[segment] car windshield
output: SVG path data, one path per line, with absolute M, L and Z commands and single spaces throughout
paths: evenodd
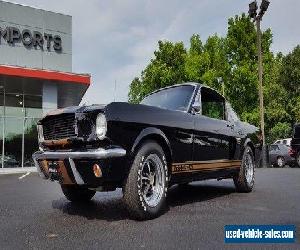
M 191 85 L 181 85 L 183 86 L 179 86 L 173 87 L 156 92 L 150 95 L 145 97 L 141 102 L 141 104 L 158 107 L 161 108 L 172 110 L 183 111 L 187 111 L 189 106 L 190 101 L 192 97 L 195 87 Z
M 278 146 L 276 145 L 270 145 L 270 151 L 273 150 L 279 149 L 278 148 Z

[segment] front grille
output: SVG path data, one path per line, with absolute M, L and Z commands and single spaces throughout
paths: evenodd
M 76 136 L 75 127 L 75 114 L 61 114 L 54 116 L 50 116 L 45 119 L 42 124 L 43 126 L 43 131 L 44 139 L 47 140 L 55 140 L 67 138 Z
M 95 126 L 91 119 L 89 117 L 85 116 L 81 116 L 78 120 L 77 124 L 78 134 L 80 136 L 84 138 L 89 138 L 92 134 L 92 132 Z

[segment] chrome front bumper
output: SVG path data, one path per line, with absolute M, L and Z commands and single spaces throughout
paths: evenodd
M 76 168 L 74 160 L 79 159 L 89 159 L 93 160 L 98 159 L 104 159 L 111 158 L 122 157 L 126 155 L 126 150 L 122 148 L 118 148 L 108 149 L 99 148 L 99 149 L 83 151 L 41 151 L 35 152 L 32 156 L 34 162 L 39 174 L 42 178 L 47 179 L 47 178 L 42 171 L 39 164 L 38 160 L 68 160 L 70 164 L 72 172 L 74 176 L 76 183 L 80 185 L 84 183 L 79 173 Z

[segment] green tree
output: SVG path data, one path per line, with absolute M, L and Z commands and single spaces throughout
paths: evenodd
M 258 92 L 258 78 L 257 47 L 256 43 L 257 35 L 254 24 L 247 15 L 243 14 L 229 19 L 226 37 L 220 37 L 215 34 L 203 42 L 198 34 L 191 35 L 189 48 L 185 48 L 182 42 L 158 41 L 158 48 L 149 64 L 142 72 L 140 77 L 134 78 L 130 86 L 129 101 L 136 103 L 149 93 L 159 88 L 187 81 L 200 82 L 220 91 L 222 86 L 217 82 L 217 78 L 222 77 L 225 85 L 225 96 L 243 120 L 258 126 L 260 122 Z M 263 67 L 264 71 L 263 78 L 265 113 L 265 130 L 268 142 L 272 142 L 275 138 L 290 136 L 292 123 L 300 120 L 300 46 L 296 47 L 293 52 L 284 57 L 281 53 L 275 56 L 270 49 L 272 42 L 272 31 L 268 29 L 262 32 Z
M 291 124 L 296 122 L 300 122 L 300 44 L 294 48 L 294 50 L 287 55 L 282 59 L 282 67 L 280 72 L 280 76 L 279 80 L 282 87 L 283 86 L 287 93 L 286 105 L 288 112 L 291 116 Z
M 291 131 L 291 127 L 290 123 L 291 119 L 291 116 L 288 112 L 286 105 L 288 101 L 288 93 L 285 88 L 284 89 L 279 80 L 282 63 L 282 55 L 278 54 L 277 56 L 273 58 L 272 62 L 265 65 L 264 72 L 265 70 L 264 81 L 264 93 L 265 115 L 265 130 L 268 142 L 271 143 L 275 140 L 279 138 L 283 138 L 287 136 L 286 131 Z M 288 130 L 286 129 L 286 125 L 289 125 L 290 129 Z M 289 133 L 288 137 L 291 135 Z M 283 128 L 284 123 L 284 130 Z M 276 133 L 273 132 L 276 131 Z
M 269 133 L 268 140 L 269 143 L 273 143 L 276 140 L 280 138 L 286 138 L 290 137 L 291 133 L 291 127 L 289 123 L 285 122 L 279 122 L 272 128 L 271 128 Z
M 229 65 L 227 61 L 227 57 L 225 47 L 225 39 L 218 37 L 215 33 L 215 35 L 209 37 L 203 46 L 199 35 L 193 35 L 190 40 L 190 47 L 189 52 L 186 57 L 185 68 L 186 78 L 190 81 L 194 81 L 204 83 L 209 86 L 221 91 L 221 85 L 217 82 L 217 78 L 221 77 L 226 82 L 229 71 Z
M 183 42 L 174 43 L 167 41 L 158 41 L 158 49 L 154 53 L 154 57 L 149 64 L 142 73 L 140 78 L 135 78 L 132 82 L 130 86 L 129 97 L 129 101 L 134 103 L 138 103 L 143 97 L 154 90 L 174 84 L 183 82 L 186 80 L 185 75 L 184 68 L 186 52 Z
M 202 42 L 200 36 L 196 34 L 194 34 L 190 39 L 190 48 L 185 58 L 185 74 L 188 81 L 201 82 L 201 78 L 204 74 L 208 66 L 209 62 L 209 58 L 204 54 L 203 50 L 204 50 Z
M 143 95 L 143 86 L 139 78 L 137 77 L 135 77 L 132 81 L 130 87 L 128 97 L 129 95 L 129 102 L 132 103 L 137 103 L 142 99 Z
M 259 113 L 258 90 L 258 77 L 257 52 L 256 39 L 257 35 L 255 27 L 248 16 L 243 14 L 240 16 L 235 16 L 234 18 L 230 18 L 228 22 L 228 30 L 226 38 L 226 46 L 228 61 L 230 65 L 230 71 L 226 91 L 226 95 L 239 115 L 245 120 L 258 126 L 259 124 Z M 272 54 L 270 51 L 270 46 L 272 42 L 272 35 L 269 29 L 262 33 L 262 40 L 263 60 L 264 68 L 272 59 Z

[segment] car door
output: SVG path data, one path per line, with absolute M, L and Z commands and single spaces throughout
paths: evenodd
M 194 124 L 193 155 L 193 161 L 205 161 L 228 160 L 232 157 L 230 154 L 232 145 L 234 141 L 233 137 L 234 133 L 234 125 L 226 120 L 225 103 L 224 97 L 219 94 L 215 91 L 209 88 L 201 87 L 199 94 L 195 101 L 201 103 L 201 110 L 194 114 Z

